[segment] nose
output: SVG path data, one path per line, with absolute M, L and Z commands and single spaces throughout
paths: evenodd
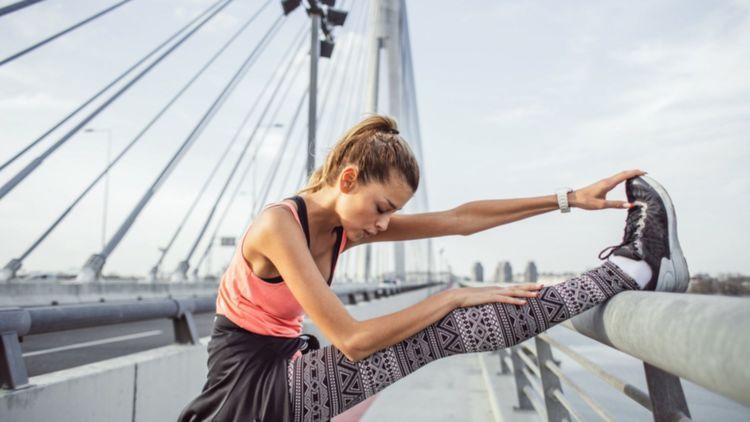
M 389 222 L 390 217 L 389 216 L 385 216 L 380 218 L 376 221 L 376 228 L 380 231 L 384 231 L 387 229 Z

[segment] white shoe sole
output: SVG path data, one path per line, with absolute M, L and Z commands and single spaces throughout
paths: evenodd
M 673 204 L 666 190 L 657 182 L 651 178 L 646 176 L 639 176 L 658 193 L 666 209 L 668 221 L 668 238 L 670 254 L 670 258 L 662 258 L 660 269 L 655 288 L 656 291 L 679 292 L 686 292 L 689 282 L 689 272 L 686 260 L 684 256 L 678 240 L 676 215 Z

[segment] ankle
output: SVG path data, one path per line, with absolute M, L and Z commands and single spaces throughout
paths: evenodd
M 617 255 L 613 255 L 608 258 L 610 262 L 614 264 L 634 280 L 639 286 L 642 289 L 648 284 L 652 277 L 653 273 L 651 268 L 645 260 L 636 260 Z

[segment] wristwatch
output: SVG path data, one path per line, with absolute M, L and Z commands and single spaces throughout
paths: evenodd
M 559 208 L 562 213 L 569 213 L 570 211 L 567 194 L 574 191 L 570 188 L 560 188 L 556 190 L 556 194 Z

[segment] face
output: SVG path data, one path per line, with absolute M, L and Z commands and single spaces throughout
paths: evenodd
M 403 207 L 413 194 L 411 189 L 401 176 L 394 172 L 387 183 L 372 181 L 364 185 L 356 180 L 357 172 L 356 167 L 348 167 L 340 174 L 338 187 L 341 193 L 337 206 L 337 212 L 349 239 L 355 241 L 363 240 L 387 229 L 390 219 L 394 213 Z

